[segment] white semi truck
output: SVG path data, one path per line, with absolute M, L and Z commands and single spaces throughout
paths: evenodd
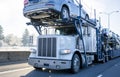
M 84 23 L 80 22 L 82 23 L 81 27 L 80 25 L 78 21 L 79 20 L 75 20 L 75 24 L 69 24 L 49 26 L 38 26 L 38 22 L 35 26 L 35 22 L 33 22 L 31 23 L 40 34 L 38 37 L 37 42 L 37 47 L 36 49 L 32 49 L 32 51 L 28 59 L 28 63 L 34 67 L 37 68 L 44 68 L 57 70 L 66 69 L 72 69 L 70 70 L 74 73 L 76 73 L 83 67 L 98 61 L 105 62 L 114 57 L 116 57 L 115 53 L 119 53 L 116 55 L 119 56 L 120 54 L 120 52 L 118 51 L 114 52 L 114 49 L 116 45 L 116 42 L 111 40 L 113 40 L 112 38 L 105 33 L 102 33 L 98 26 L 92 25 L 88 23 Z M 109 39 L 109 43 L 105 41 Z M 120 46 L 118 43 L 118 48 L 120 48 Z M 82 34 L 79 33 L 81 32 Z M 106 37 L 108 36 L 109 38 Z
M 88 64 L 91 64 L 93 60 L 94 61 L 95 60 L 95 54 L 97 54 L 97 35 L 96 35 L 96 27 L 95 26 L 92 27 L 92 26 L 82 26 L 83 36 L 79 37 L 79 35 L 78 35 L 77 31 L 74 25 L 71 25 L 69 26 L 69 25 L 65 26 L 63 24 L 62 26 L 54 26 L 54 27 L 52 26 L 52 27 L 50 26 L 50 27 L 42 27 L 44 31 L 41 32 L 41 35 L 38 36 L 38 40 L 37 43 L 39 43 L 37 44 L 37 48 L 32 50 L 32 53 L 30 54 L 28 61 L 30 65 L 34 66 L 35 68 L 49 68 L 50 69 L 60 70 L 60 69 L 71 69 L 73 72 L 78 72 L 78 71 L 81 67 L 85 65 L 86 62 L 85 62 L 87 58 L 87 62 Z M 81 39 L 81 37 L 82 37 L 85 45 L 83 46 L 83 43 Z M 85 46 L 86 51 L 84 52 L 84 46 Z M 86 55 L 85 55 L 85 52 L 86 52 Z M 86 59 L 85 59 L 85 56 L 86 56 Z
M 41 23 L 41 18 L 37 17 L 37 19 L 32 17 L 33 16 L 29 16 L 29 18 L 31 21 L 32 22 L 26 24 L 30 25 L 33 25 L 36 30 L 39 34 L 39 35 L 37 39 L 37 45 L 36 49 L 32 49 L 31 53 L 28 59 L 28 63 L 34 67 L 35 68 L 44 68 L 56 70 L 70 69 L 72 72 L 73 73 L 77 73 L 83 67 L 93 63 L 94 62 L 100 61 L 105 62 L 112 58 L 114 53 L 113 50 L 116 45 L 115 46 L 111 45 L 115 42 L 111 40 L 108 36 L 106 32 L 102 32 L 100 27 L 101 26 L 96 23 L 96 19 L 93 20 L 88 18 L 87 19 L 82 17 L 80 11 L 80 16 L 74 17 L 70 17 L 70 19 L 64 22 L 64 19 L 61 20 L 57 19 L 53 19 L 52 25 L 49 25 Z M 32 12 L 32 14 L 30 13 L 28 14 L 35 16 L 36 14 L 36 12 Z M 28 6 L 32 7 L 28 2 L 25 3 L 29 4 Z M 55 2 L 51 0 L 50 0 L 51 3 Z M 39 1 L 38 0 L 34 0 L 37 1 L 35 4 Z M 71 1 L 69 0 L 65 0 L 69 2 Z M 49 20 L 47 20 L 47 23 L 49 23 Z M 105 41 L 109 39 L 110 39 L 110 41 Z M 30 1 L 35 1 L 33 0 L 29 0 L 30 3 Z M 31 3 L 34 4 L 34 3 L 35 2 Z M 27 1 L 28 1 L 28 0 L 24 0 Z M 120 54 L 120 52 L 119 54 L 118 57 Z M 33 8 L 32 10 L 34 10 Z M 117 50 L 116 52 L 118 52 Z M 26 9 L 26 6 L 25 7 Z M 25 13 L 26 15 L 26 12 Z M 31 17 L 33 18 L 30 18 Z M 51 20 L 50 21 L 51 23 Z M 109 43 L 110 42 L 112 43 Z

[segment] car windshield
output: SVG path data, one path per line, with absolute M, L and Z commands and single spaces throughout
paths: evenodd
M 56 28 L 56 32 L 57 31 L 60 33 L 58 34 L 65 35 L 76 35 L 77 33 L 75 29 L 76 28 L 70 27 L 63 28 L 65 27 L 61 28 Z

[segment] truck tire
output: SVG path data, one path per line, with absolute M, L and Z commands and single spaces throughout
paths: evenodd
M 42 68 L 34 67 L 36 71 L 37 70 L 42 70 Z
M 61 12 L 61 16 L 62 20 L 64 20 L 68 21 L 70 19 L 70 15 L 69 10 L 67 7 L 63 6 Z
M 36 63 L 35 66 L 33 66 L 36 70 L 40 70 L 39 69 L 41 70 L 41 68 L 37 66 L 39 65 Z
M 81 65 L 79 56 L 76 54 L 75 54 L 72 59 L 71 70 L 72 73 L 78 73 L 80 69 L 80 65 Z

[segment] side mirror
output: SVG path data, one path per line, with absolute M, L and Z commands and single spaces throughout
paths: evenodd
M 32 25 L 32 23 L 30 22 L 25 23 L 28 25 Z

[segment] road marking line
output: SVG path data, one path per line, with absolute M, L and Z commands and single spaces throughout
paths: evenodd
M 12 70 L 1 72 L 0 71 L 0 75 L 3 74 L 15 72 L 24 70 L 31 69 L 31 67 L 27 68 L 24 68 L 20 69 Z
M 101 74 L 96 77 L 102 77 L 104 75 Z

